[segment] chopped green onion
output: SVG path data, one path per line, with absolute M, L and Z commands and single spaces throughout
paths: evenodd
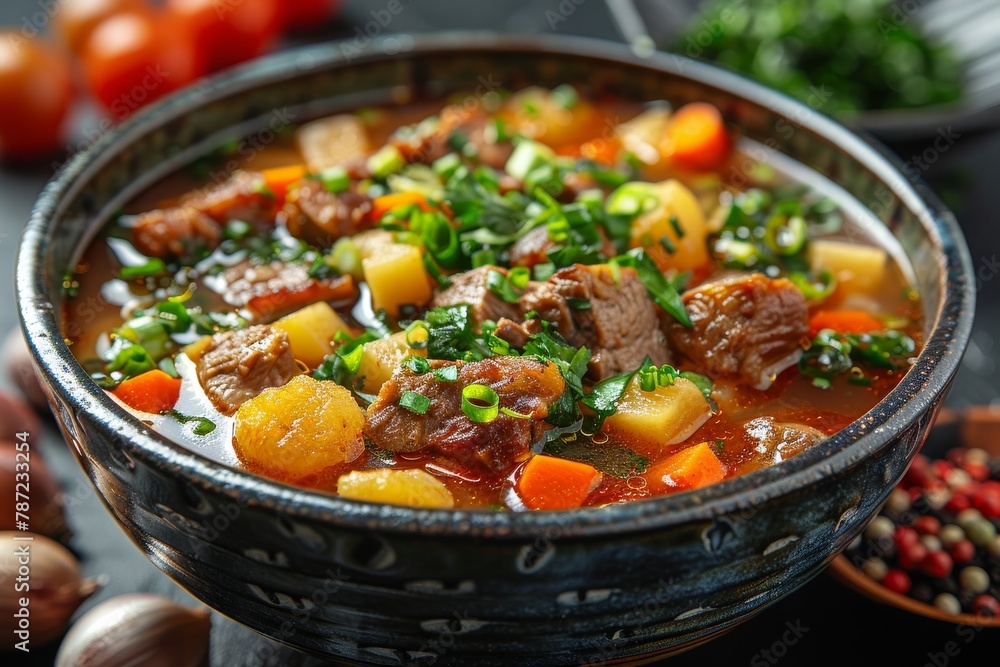
M 807 239 L 806 235 L 807 229 L 806 221 L 799 215 L 790 215 L 776 214 L 768 220 L 765 229 L 765 241 L 772 250 L 780 255 L 785 256 L 795 255 L 803 249 Z
M 392 145 L 386 145 L 368 158 L 367 163 L 367 167 L 374 177 L 380 178 L 384 178 L 391 174 L 399 172 L 405 165 L 405 161 L 398 148 Z
M 186 415 L 175 410 L 169 410 L 160 414 L 172 417 L 181 424 L 196 423 L 192 431 L 196 435 L 202 436 L 207 435 L 215 430 L 216 424 L 207 418 L 199 416 L 194 416 Z
M 253 228 L 251 224 L 243 220 L 233 219 L 226 224 L 223 231 L 223 235 L 225 239 L 239 240 L 244 238 L 251 234 Z
M 254 183 L 251 187 L 251 191 L 255 194 L 271 198 L 276 198 L 276 195 L 266 182 L 266 181 L 261 180 Z
M 541 282 L 548 280 L 556 271 L 556 266 L 551 262 L 544 262 L 534 265 L 532 271 L 534 280 Z
M 143 346 L 123 341 L 123 345 L 106 366 L 105 372 L 109 374 L 115 372 L 121 373 L 123 380 L 131 378 L 153 369 L 158 368 L 150 355 Z
M 530 279 L 530 271 L 527 267 L 520 266 L 511 268 L 508 275 L 508 279 L 513 286 L 518 289 L 524 289 L 527 285 Z
M 424 253 L 422 259 L 426 271 L 437 283 L 442 289 L 446 289 L 451 285 L 452 281 L 442 270 L 430 253 Z
M 658 240 L 659 245 L 669 254 L 674 254 L 677 250 L 676 245 L 666 236 L 661 236 Z
M 518 142 L 513 152 L 505 164 L 505 172 L 523 182 L 529 173 L 539 167 L 551 162 L 555 157 L 554 151 L 546 145 L 530 140 L 524 139 Z
M 405 338 L 408 346 L 414 349 L 423 349 L 427 347 L 429 332 L 428 327 L 426 322 L 422 320 L 415 320 L 408 325 L 405 330 Z
M 496 270 L 491 270 L 487 272 L 486 285 L 489 291 L 508 303 L 517 303 L 521 296 L 515 290 L 508 277 Z
M 685 232 L 678 219 L 674 214 L 669 217 L 669 221 L 678 238 L 682 238 L 685 236 Z
M 165 274 L 168 271 L 165 263 L 161 258 L 151 258 L 143 264 L 135 266 L 128 266 L 122 267 L 119 274 L 122 279 L 127 280 L 138 278 L 142 278 Z
M 435 161 L 432 165 L 432 168 L 435 173 L 446 179 L 452 176 L 458 168 L 462 166 L 462 161 L 459 155 L 455 153 L 449 153 Z
M 579 103 L 579 95 L 574 87 L 569 84 L 562 84 L 553 89 L 551 93 L 553 100 L 561 107 L 565 109 L 571 109 Z
M 349 238 L 345 237 L 337 240 L 324 259 L 326 265 L 337 270 L 341 275 L 350 275 L 358 279 L 363 277 L 362 257 L 359 247 Z
M 443 382 L 453 382 L 457 380 L 458 371 L 458 367 L 454 365 L 451 365 L 438 368 L 432 370 L 432 373 L 436 380 Z
M 430 404 L 430 400 L 428 397 L 416 392 L 410 391 L 404 391 L 399 400 L 399 405 L 404 408 L 416 414 L 425 414 L 429 408 Z
M 605 202 L 605 211 L 610 214 L 636 216 L 654 209 L 659 205 L 659 198 L 656 193 L 656 187 L 654 183 L 636 181 L 626 183 L 620 186 L 611 193 Z
M 592 308 L 592 304 L 590 300 L 579 298 L 567 298 L 566 302 L 569 307 L 575 310 L 588 310 Z
M 515 418 L 520 419 L 527 419 L 531 418 L 531 414 L 524 413 L 520 413 L 512 409 L 504 407 L 500 407 L 500 412 L 505 415 Z
M 327 191 L 335 194 L 347 190 L 350 185 L 350 179 L 346 170 L 340 166 L 331 166 L 319 172 L 318 179 Z
M 602 190 L 598 188 L 592 188 L 581 192 L 576 196 L 576 201 L 583 204 L 598 206 L 602 205 L 604 201 L 604 194 Z
M 798 288 L 809 301 L 822 301 L 832 295 L 836 288 L 837 282 L 832 273 L 826 270 L 822 270 L 814 276 L 801 272 L 793 272 L 788 275 L 788 279 Z
M 431 370 L 430 365 L 426 358 L 414 355 L 411 355 L 404 358 L 400 363 L 401 366 L 418 375 L 426 373 Z
M 462 395 L 462 409 L 464 413 L 471 421 L 479 423 L 489 423 L 496 419 L 499 411 L 499 397 L 496 391 L 487 385 L 477 384 L 470 384 L 463 388 Z
M 496 254 L 493 250 L 483 249 L 472 254 L 471 259 L 472 268 L 477 268 L 488 265 L 495 265 L 497 262 L 497 258 Z

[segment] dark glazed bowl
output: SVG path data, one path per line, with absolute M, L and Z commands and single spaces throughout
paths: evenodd
M 909 182 L 882 152 L 809 108 L 734 75 L 666 53 L 642 60 L 621 47 L 589 40 L 471 34 L 378 43 L 352 58 L 336 44 L 271 57 L 171 99 L 128 121 L 66 167 L 40 196 L 25 234 L 16 273 L 22 323 L 52 407 L 72 448 L 116 519 L 157 566 L 213 608 L 269 636 L 308 651 L 358 662 L 525 665 L 634 661 L 686 649 L 746 619 L 815 576 L 852 540 L 901 477 L 939 407 L 969 339 L 974 303 L 970 257 L 954 218 L 923 186 Z M 554 85 L 568 81 L 628 98 L 711 101 L 763 151 L 778 152 L 833 180 L 873 215 L 871 224 L 895 236 L 912 264 L 926 308 L 926 346 L 899 386 L 870 412 L 820 445 L 780 465 L 695 492 L 597 509 L 542 513 L 431 511 L 367 504 L 285 486 L 208 460 L 162 438 L 115 405 L 77 364 L 60 333 L 61 281 L 82 247 L 121 203 L 174 168 L 232 136 L 341 109 L 499 86 Z

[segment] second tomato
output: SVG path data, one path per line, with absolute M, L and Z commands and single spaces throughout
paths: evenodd
M 180 18 L 187 24 L 210 71 L 215 71 L 258 56 L 266 52 L 281 34 L 284 19 L 279 0 L 167 0 L 166 7 L 169 12 Z

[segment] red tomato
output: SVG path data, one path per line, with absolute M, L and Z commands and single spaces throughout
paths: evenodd
M 0 32 L 0 155 L 7 158 L 23 159 L 41 156 L 58 148 L 62 135 L 61 130 L 73 100 L 73 90 L 69 63 L 61 53 L 42 41 L 25 38 L 16 32 Z
M 283 5 L 283 10 L 285 17 L 285 24 L 290 30 L 303 31 L 315 30 L 325 25 L 339 10 L 343 0 L 287 0 Z
M 184 21 L 188 26 L 195 39 L 197 47 L 210 71 L 215 71 L 264 54 L 281 34 L 284 18 L 279 0 L 167 0 L 166 5 L 167 10 Z
M 126 12 L 110 18 L 98 25 L 88 39 L 84 51 L 84 69 L 91 93 L 120 121 L 140 107 L 188 84 L 201 75 L 203 69 L 192 39 L 179 22 L 169 16 L 144 12 Z
M 117 14 L 128 11 L 140 11 L 147 8 L 143 0 L 61 0 L 52 18 L 53 30 L 74 54 L 81 55 L 89 36 L 101 22 Z

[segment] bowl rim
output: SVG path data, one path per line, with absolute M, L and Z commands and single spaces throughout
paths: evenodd
M 22 329 L 37 368 L 69 410 L 90 415 L 99 428 L 114 434 L 114 442 L 129 445 L 128 455 L 190 484 L 250 505 L 258 503 L 287 516 L 331 522 L 342 527 L 405 533 L 521 539 L 553 534 L 563 537 L 585 537 L 632 532 L 697 521 L 754 508 L 777 497 L 801 490 L 877 452 L 928 410 L 951 383 L 971 334 L 975 299 L 972 259 L 955 217 L 926 187 L 901 175 L 902 160 L 877 143 L 863 137 L 801 103 L 742 76 L 674 53 L 658 52 L 642 58 L 623 45 L 591 38 L 553 35 L 517 35 L 475 32 L 449 32 L 412 37 L 387 35 L 371 41 L 360 53 L 347 57 L 341 48 L 348 40 L 289 50 L 240 66 L 167 97 L 131 117 L 68 162 L 44 188 L 32 210 L 17 254 L 16 289 Z M 84 371 L 61 336 L 60 319 L 46 290 L 48 227 L 61 213 L 61 203 L 78 194 L 82 179 L 128 147 L 130 140 L 186 113 L 191 107 L 237 94 L 264 83 L 276 83 L 288 77 L 402 57 L 461 53 L 491 55 L 537 53 L 599 62 L 606 65 L 652 70 L 725 91 L 793 121 L 865 165 L 915 214 L 931 242 L 940 274 L 940 302 L 936 312 L 925 313 L 935 324 L 913 366 L 896 387 L 871 410 L 817 446 L 785 462 L 694 491 L 595 508 L 558 511 L 506 512 L 461 509 L 431 510 L 354 501 L 320 491 L 295 487 L 211 460 L 160 435 L 118 406 Z M 84 442 L 77 456 L 90 455 Z

